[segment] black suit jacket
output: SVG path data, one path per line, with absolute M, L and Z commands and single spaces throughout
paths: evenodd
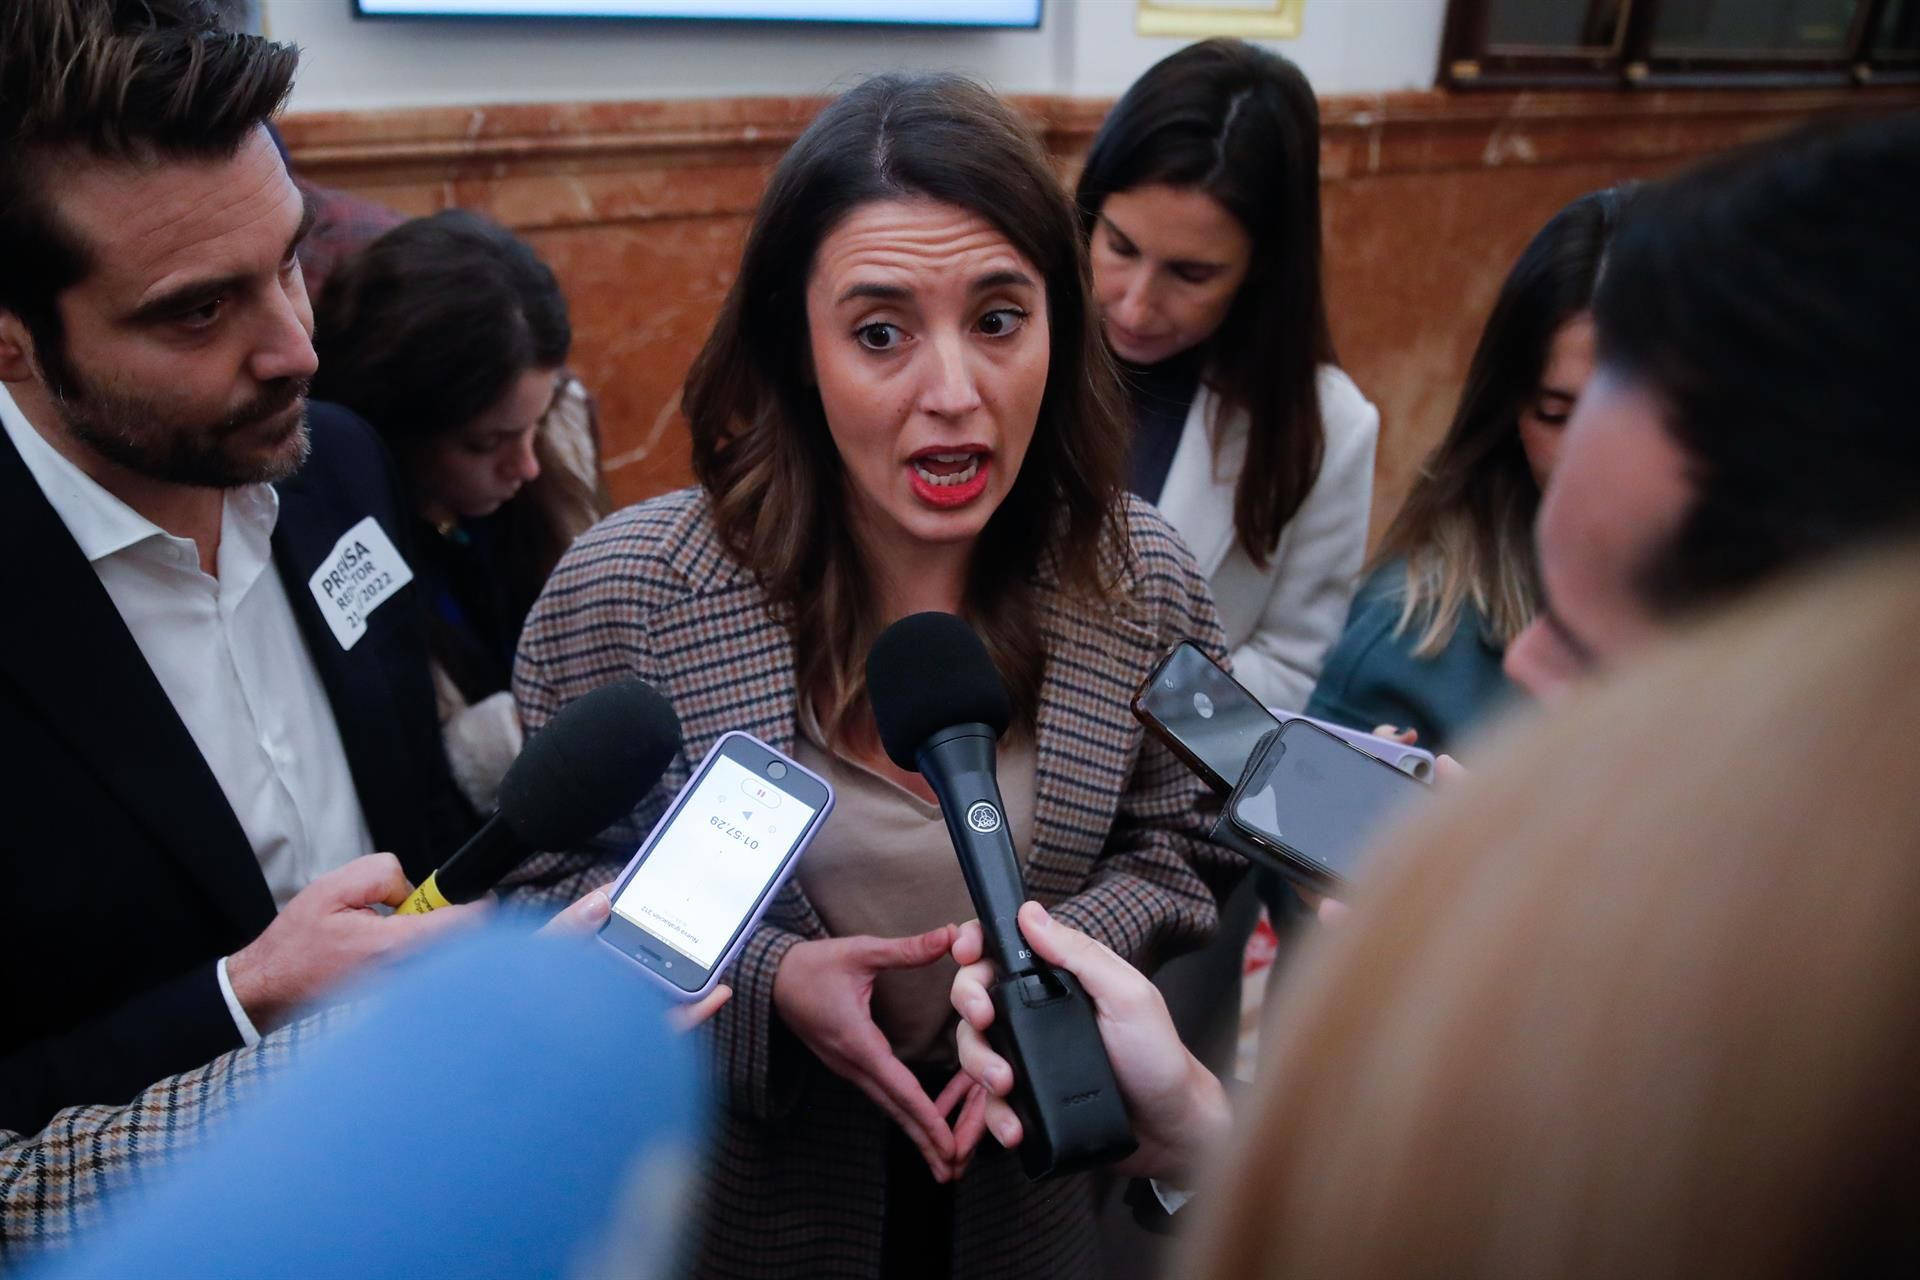
M 0 435 L 0 596 L 10 603 L 0 624 L 0 731 L 7 745 L 0 779 L 0 902 L 7 944 L 0 968 L 0 1129 L 31 1132 L 61 1106 L 120 1102 L 165 1076 L 198 1066 L 241 1043 L 216 984 L 215 962 L 255 938 L 275 916 L 274 903 L 248 841 L 216 781 L 93 571 L 4 433 Z M 410 584 L 368 615 L 368 632 L 343 651 L 312 598 L 306 581 L 346 530 L 371 513 L 405 554 L 407 521 L 390 461 L 370 427 L 338 405 L 311 404 L 312 457 L 298 475 L 283 483 L 273 557 L 333 709 L 363 811 L 378 848 L 394 852 L 417 881 L 470 832 L 474 819 L 453 785 L 442 748 L 428 670 L 421 593 Z

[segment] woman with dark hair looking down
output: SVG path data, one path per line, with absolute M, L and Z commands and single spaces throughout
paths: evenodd
M 335 269 L 315 310 L 316 394 L 350 407 L 374 426 L 392 449 L 417 518 L 413 552 L 429 607 L 429 637 L 447 750 L 457 778 L 478 811 L 492 810 L 502 774 L 518 753 L 523 737 L 508 689 L 513 656 L 527 612 L 565 548 L 603 513 L 598 476 L 598 443 L 590 396 L 564 368 L 572 337 L 566 300 L 551 270 L 512 232 L 468 210 L 450 210 L 396 226 Z
M 1235 678 L 1269 707 L 1301 711 L 1346 618 L 1365 553 L 1379 415 L 1336 363 L 1323 286 L 1318 103 L 1304 75 L 1287 59 L 1242 41 L 1219 38 L 1188 46 L 1155 64 L 1115 103 L 1093 143 L 1076 189 L 1104 336 L 1124 368 L 1132 409 L 1129 487 L 1159 508 L 1194 553 L 1220 613 Z M 1259 912 L 1251 884 L 1229 904 L 1214 944 L 1166 972 L 1163 986 L 1186 1035 L 1210 1065 L 1225 1070 L 1239 1039 L 1242 954 Z
M 1268 705 L 1300 710 L 1343 623 L 1365 552 L 1379 414 L 1336 363 L 1323 288 L 1317 100 L 1303 74 L 1289 61 L 1243 41 L 1209 40 L 1183 49 L 1150 68 L 1112 108 L 1091 148 L 1076 191 L 1106 340 L 1126 369 L 1133 410 L 1130 489 L 1158 506 L 1193 551 L 1219 608 L 1236 678 Z
M 1140 673 L 1181 636 L 1223 648 L 1205 582 L 1164 520 L 1123 491 L 1124 437 L 1115 376 L 1089 305 L 1085 254 L 1072 207 L 1032 132 L 994 95 L 963 79 L 876 77 L 827 106 L 777 166 L 753 223 L 737 278 L 684 390 L 698 487 L 628 508 L 584 536 L 562 562 L 526 625 L 514 685 L 531 730 L 580 692 L 631 673 L 670 698 L 684 728 L 685 754 L 633 816 L 587 853 L 582 886 L 625 858 L 719 733 L 741 728 L 793 754 L 835 785 L 837 808 L 731 971 L 736 996 L 711 1026 L 726 1105 L 703 1201 L 699 1275 L 1086 1276 L 1094 1265 L 1092 1191 L 1084 1177 L 1031 1184 L 1005 1151 L 979 1149 L 984 1099 L 958 1071 L 947 992 L 954 927 L 974 914 L 940 812 L 925 781 L 886 760 L 867 699 L 863 670 L 869 645 L 892 620 L 926 609 L 960 614 L 979 632 L 1011 694 L 1015 722 L 999 746 L 998 777 L 1030 894 L 1145 966 L 1205 939 L 1239 863 L 1205 842 L 1199 780 L 1141 732 L 1126 708 Z

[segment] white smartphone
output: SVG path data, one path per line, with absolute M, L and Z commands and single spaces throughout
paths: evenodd
M 694 1001 L 708 993 L 741 947 L 833 807 L 833 791 L 826 781 L 752 735 L 734 731 L 721 736 L 615 882 L 611 915 L 598 936 L 680 1000 Z

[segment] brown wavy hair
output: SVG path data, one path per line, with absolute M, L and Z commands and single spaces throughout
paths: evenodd
M 1043 583 L 1095 604 L 1111 603 L 1128 550 L 1123 500 L 1126 435 L 1117 372 L 1092 315 L 1088 264 L 1074 209 L 1035 135 L 1011 109 L 979 84 L 951 75 L 869 78 L 826 107 L 780 161 L 757 211 L 736 280 L 683 388 L 695 476 L 710 495 L 720 538 L 733 556 L 757 575 L 775 614 L 793 632 L 800 694 L 817 709 L 830 741 L 840 741 L 867 709 L 862 664 L 883 624 L 845 516 L 844 472 L 809 372 L 805 292 L 816 250 L 850 212 L 875 201 L 923 198 L 971 211 L 997 228 L 1044 278 L 1051 335 L 1048 379 L 1031 448 L 1008 496 L 989 521 L 974 552 L 963 608 L 1009 687 L 1019 724 L 1032 730 L 1047 658 L 1038 591 Z

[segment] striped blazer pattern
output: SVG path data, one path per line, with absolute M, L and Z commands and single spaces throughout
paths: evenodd
M 1184 545 L 1155 511 L 1131 498 L 1127 513 L 1133 550 L 1122 601 L 1110 615 L 1095 614 L 1044 585 L 1043 624 L 1050 652 L 1037 725 L 1035 838 L 1024 867 L 1028 891 L 1059 916 L 1145 968 L 1204 941 L 1217 922 L 1217 901 L 1245 869 L 1240 860 L 1206 841 L 1205 788 L 1163 745 L 1145 739 L 1128 706 L 1137 683 L 1166 647 L 1192 637 L 1217 656 L 1225 647 L 1208 589 Z M 618 678 L 638 675 L 668 697 L 682 721 L 684 746 L 660 784 L 632 816 L 587 850 L 537 857 L 522 872 L 566 897 L 616 872 L 721 733 L 742 729 L 788 752 L 795 743 L 797 691 L 791 635 L 772 617 L 754 576 L 725 553 L 703 491 L 685 490 L 619 512 L 582 537 L 564 558 L 526 623 L 515 673 L 515 695 L 531 734 L 572 698 Z M 773 1007 L 774 974 L 793 945 L 828 934 L 796 881 L 787 884 L 728 975 L 736 994 L 706 1030 L 725 1105 L 706 1186 L 698 1273 L 717 1276 L 876 1276 L 879 1270 L 889 1120 L 851 1086 L 831 1074 L 780 1024 Z M 1072 1277 L 1092 1267 L 1091 1198 L 1085 1178 L 1027 1184 L 1014 1159 L 988 1140 L 956 1190 L 955 1275 Z
M 290 1062 L 302 1045 L 330 1033 L 351 1010 L 338 1005 L 276 1031 L 253 1046 L 230 1051 L 202 1067 L 161 1080 L 123 1106 L 76 1106 L 59 1111 L 41 1132 L 29 1136 L 0 1132 L 0 1273 L 36 1254 L 69 1245 L 84 1232 L 95 1230 L 110 1218 L 117 1197 L 166 1169 L 217 1131 L 234 1109 Z

